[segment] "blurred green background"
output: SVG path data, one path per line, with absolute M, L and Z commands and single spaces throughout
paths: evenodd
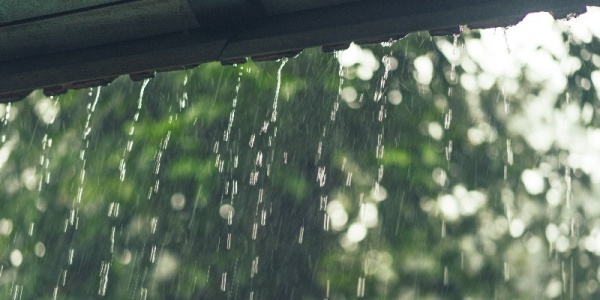
M 600 130 L 598 92 L 600 81 L 600 31 L 594 24 L 599 11 L 592 11 L 572 21 L 555 21 L 547 14 L 530 15 L 516 27 L 476 31 L 465 28 L 459 37 L 432 37 L 420 31 L 393 43 L 352 47 L 334 54 L 311 48 L 289 60 L 228 66 L 212 63 L 187 71 L 163 73 L 148 81 L 132 82 L 123 76 L 107 87 L 73 91 L 49 99 L 37 91 L 22 102 L 0 106 L 0 251 L 0 299 L 389 299 L 486 299 L 597 298 L 600 272 Z

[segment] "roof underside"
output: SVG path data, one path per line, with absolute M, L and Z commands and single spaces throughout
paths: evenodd
M 4 0 L 0 12 L 0 102 L 16 101 L 28 95 L 32 90 L 42 88 L 47 95 L 59 94 L 69 89 L 107 84 L 119 75 L 130 74 L 133 80 L 151 76 L 154 72 L 188 68 L 204 62 L 219 61 L 226 63 L 243 62 L 248 56 L 260 61 L 294 55 L 305 48 L 319 46 L 329 50 L 344 48 L 352 41 L 365 43 L 378 42 L 401 37 L 410 32 L 428 30 L 436 36 L 457 32 L 459 25 L 467 25 L 471 28 L 501 27 L 517 24 L 528 12 L 547 11 L 562 19 L 571 13 L 583 13 L 588 5 L 600 5 L 600 0 L 407 0 L 401 1 L 395 0 L 88 0 L 83 4 L 71 1 L 59 5 L 52 1 L 16 0 Z

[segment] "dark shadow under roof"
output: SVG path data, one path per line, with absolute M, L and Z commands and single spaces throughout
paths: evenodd
M 218 61 L 229 63 L 244 62 L 248 56 L 255 60 L 270 60 L 293 55 L 306 48 L 320 46 L 327 50 L 343 49 L 351 42 L 370 43 L 399 38 L 408 33 L 428 29 L 432 35 L 445 35 L 458 32 L 458 25 L 467 25 L 471 28 L 502 27 L 517 24 L 528 12 L 551 11 L 556 18 L 563 18 L 572 13 L 584 13 L 587 5 L 600 5 L 600 0 L 506 0 L 502 1 L 482 0 L 361 0 L 89 0 L 84 4 L 72 2 L 58 5 L 51 1 L 40 2 L 31 0 L 4 0 L 0 13 L 0 102 L 16 101 L 28 95 L 32 90 L 43 88 L 46 95 L 60 94 L 67 90 L 107 84 L 120 75 L 128 74 L 135 80 L 152 76 L 154 72 L 189 68 L 205 62 Z

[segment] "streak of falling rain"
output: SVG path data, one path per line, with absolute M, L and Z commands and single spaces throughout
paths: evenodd
M 10 121 L 11 115 L 12 104 L 9 102 L 10 103 L 6 104 L 4 115 L 0 121 L 2 122 L 3 128 L 4 129 L 8 126 L 8 122 Z M 5 135 L 6 130 L 5 130 L 2 130 L 2 135 L 0 141 L 1 143 L 5 143 L 6 141 L 6 133 Z
M 301 244 L 303 243 L 304 231 L 304 226 L 302 226 L 301 225 L 298 239 L 298 243 Z
M 151 234 L 155 234 L 156 232 L 157 227 L 158 223 L 158 217 L 153 217 L 151 220 Z
M 578 215 L 575 214 L 571 219 L 570 229 L 570 233 L 571 237 L 578 237 L 579 235 L 579 229 L 580 227 Z
M 157 246 L 156 245 L 152 245 L 150 251 L 149 260 L 151 264 L 154 264 L 156 261 L 157 250 Z
M 449 271 L 447 266 L 444 266 L 443 280 L 444 286 L 448 286 L 449 282 Z
M 444 238 L 446 237 L 446 222 L 443 218 L 442 220 L 441 229 L 441 237 Z
M 325 185 L 327 176 L 326 171 L 326 167 L 318 167 L 317 175 L 317 179 L 316 180 L 319 184 L 320 187 L 322 187 Z
M 132 137 L 134 133 L 135 129 L 135 125 L 137 122 L 142 108 L 144 92 L 150 79 L 145 79 L 142 84 L 139 95 L 137 109 L 134 115 L 133 120 L 128 133 L 129 137 L 127 144 L 120 161 L 119 170 L 119 177 L 120 181 L 124 181 L 126 173 L 126 167 L 128 157 L 132 149 L 133 145 L 133 139 Z
M 452 118 L 452 109 L 449 109 L 447 113 L 445 114 L 444 121 L 444 129 L 447 130 L 449 129 L 451 124 Z
M 101 268 L 99 278 L 100 276 L 100 282 L 99 286 L 98 295 L 103 296 L 105 297 L 108 284 L 108 276 L 110 271 L 111 263 L 109 262 L 102 261 L 101 264 Z
M 115 237 L 115 231 L 116 229 L 114 225 L 111 230 L 110 245 L 110 253 L 114 253 Z
M 14 285 L 12 289 L 11 290 L 11 295 L 13 295 L 13 300 L 17 300 L 21 299 L 23 291 L 23 287 L 24 286 L 16 284 L 18 285 Z
M 43 154 L 41 155 L 39 163 L 42 169 L 40 178 L 38 184 L 38 192 L 42 191 L 43 184 L 49 184 L 50 180 L 50 174 L 49 167 L 50 161 L 49 156 L 50 150 L 52 146 L 52 138 L 48 138 L 48 134 L 44 134 L 42 141 L 42 150 Z
M 188 81 L 188 74 L 186 74 L 184 78 L 183 87 L 184 90 L 181 98 L 179 102 L 180 106 L 180 109 L 184 109 L 187 105 L 188 99 L 188 94 L 186 89 Z
M 61 272 L 60 277 L 61 284 L 62 286 L 66 286 L 66 282 L 67 274 L 68 270 L 67 269 L 63 269 Z
M 73 264 L 74 253 L 74 249 L 72 248 L 70 248 L 68 254 L 68 264 L 71 265 Z
M 256 209 L 255 218 L 252 229 L 252 241 L 257 242 L 259 226 L 266 226 L 268 216 L 272 213 L 272 204 L 265 196 L 265 178 L 269 178 L 271 174 L 271 168 L 275 154 L 274 150 L 277 136 L 278 128 L 279 99 L 281 95 L 281 89 L 283 82 L 283 69 L 288 61 L 287 59 L 281 59 L 277 73 L 277 77 L 275 93 L 269 119 L 265 119 L 260 127 L 258 134 L 258 139 L 255 132 L 250 136 L 249 145 L 252 150 L 258 144 L 255 154 L 252 162 L 253 168 L 250 172 L 250 178 L 249 182 L 250 186 L 258 186 L 259 190 L 258 197 L 256 201 Z M 257 274 L 259 265 L 258 254 L 252 261 L 251 279 Z M 229 293 L 233 293 L 235 288 L 236 267 L 234 267 L 232 282 L 232 288 Z M 222 290 L 225 291 L 226 285 L 226 272 L 222 280 Z M 287 163 L 287 152 L 284 155 Z M 253 290 L 251 297 L 254 297 Z
M 450 162 L 453 149 L 453 141 L 449 139 L 448 144 L 445 148 L 445 155 L 447 162 Z
M 391 58 L 389 55 L 385 55 L 382 59 L 382 62 L 384 66 L 384 73 L 381 78 L 380 80 L 380 84 L 376 92 L 375 93 L 374 98 L 375 102 L 379 102 L 383 97 L 385 90 L 385 88 L 391 67 Z
M 340 98 L 342 94 L 342 89 L 344 82 L 344 72 L 343 68 L 340 64 L 338 67 L 338 79 L 339 79 L 337 95 L 332 108 L 331 115 L 330 119 L 332 122 L 336 120 L 337 111 L 338 111 L 340 103 Z M 336 51 L 333 56 L 338 60 L 341 54 L 341 52 L 340 51 Z
M 277 83 L 274 100 L 273 102 L 272 109 L 271 121 L 272 123 L 276 122 L 277 118 L 277 114 L 278 102 L 280 93 L 282 78 L 282 72 L 283 68 L 287 62 L 288 60 L 287 58 L 283 58 L 282 60 L 281 58 L 281 63 L 279 68 L 277 72 Z
M 119 213 L 120 204 L 117 202 L 112 202 L 109 204 L 109 208 L 108 215 L 110 217 L 118 217 Z
M 254 146 L 258 144 L 253 163 L 254 167 L 250 172 L 249 177 L 249 182 L 250 186 L 255 186 L 259 185 L 259 193 L 256 205 L 256 211 L 254 223 L 252 230 L 252 240 L 257 241 L 259 225 L 265 226 L 267 222 L 267 218 L 271 211 L 266 209 L 267 203 L 263 201 L 264 195 L 264 178 L 270 177 L 271 173 L 271 165 L 273 162 L 274 152 L 265 148 L 260 148 L 261 144 L 268 148 L 273 148 L 278 128 L 277 121 L 279 110 L 279 100 L 281 92 L 283 69 L 288 61 L 288 58 L 280 59 L 280 64 L 277 70 L 277 81 L 270 114 L 270 118 L 264 120 L 257 137 L 256 133 L 252 133 L 248 143 L 250 149 L 254 149 Z M 237 97 L 237 91 L 238 87 L 236 85 L 236 99 Z M 266 169 L 263 173 L 260 169 Z
M 162 138 L 160 142 L 157 150 L 155 155 L 154 168 L 155 182 L 153 186 L 149 188 L 147 199 L 150 200 L 153 194 L 158 194 L 159 189 L 160 185 L 159 173 L 160 173 L 162 157 L 165 150 L 166 151 L 168 147 L 171 134 L 171 130 L 168 130 L 164 138 Z
M 568 208 L 572 208 L 573 206 L 572 182 L 571 175 L 571 168 L 567 165 L 566 167 L 565 165 L 564 178 L 566 186 L 565 196 L 567 207 Z
M 257 256 L 252 260 L 251 269 L 251 278 L 253 278 L 257 273 L 258 275 L 259 267 L 259 256 Z
M 324 213 L 323 228 L 324 231 L 329 231 L 330 222 L 330 218 L 328 214 L 326 213 Z
M 512 166 L 514 162 L 514 157 L 511 140 L 507 138 L 506 143 L 507 162 L 509 166 Z
M 142 300 L 146 300 L 147 298 L 148 293 L 148 289 L 146 288 L 141 288 L 140 291 L 140 298 L 138 299 Z
M 244 69 L 240 68 L 238 72 L 237 81 L 235 88 L 235 94 L 233 100 L 232 99 L 231 110 L 229 116 L 227 129 L 224 131 L 223 136 L 223 141 L 227 142 L 229 141 L 235 118 L 236 109 L 239 95 L 239 91 L 241 86 L 242 70 Z M 235 64 L 234 67 L 238 67 Z
M 317 149 L 317 160 L 320 160 L 322 154 L 323 142 L 321 141 L 319 141 Z
M 227 283 L 227 272 L 223 272 L 222 274 L 221 281 L 221 288 L 220 286 L 222 292 L 226 291 Z
M 509 114 L 510 110 L 510 101 L 508 97 L 507 93 L 504 86 L 502 86 L 501 90 L 501 94 L 503 98 L 504 108 L 504 112 L 507 116 Z
M 80 153 L 80 158 L 82 165 L 80 172 L 80 179 L 78 191 L 76 199 L 76 202 L 79 203 L 81 202 L 83 193 L 86 168 L 86 162 L 85 153 L 89 148 L 89 141 L 88 137 L 91 132 L 91 126 L 90 124 L 91 118 L 94 112 L 100 96 L 101 91 L 101 87 L 98 87 L 96 91 L 96 95 L 92 103 L 87 105 L 87 112 L 88 110 L 87 119 L 84 127 L 83 134 L 83 148 Z
M 503 27 L 502 30 L 505 43 L 507 53 L 510 54 L 511 52 L 511 51 L 508 40 L 507 27 Z
M 513 217 L 513 211 L 510 205 L 507 203 L 505 206 L 505 214 L 509 225 L 512 221 Z
M 267 211 L 263 208 L 261 214 L 261 226 L 265 226 L 266 224 L 267 215 Z
M 459 38 L 461 34 L 457 33 L 458 34 L 453 34 L 453 48 L 452 55 L 451 68 L 450 79 L 453 84 L 455 82 L 456 72 L 456 66 L 458 58 L 457 50 L 458 46 L 458 38 Z M 461 25 L 460 30 L 462 33 L 462 27 Z
M 318 210 L 322 211 L 326 210 L 328 202 L 328 196 L 321 196 L 320 199 L 320 209 Z
M 509 281 L 510 279 L 510 268 L 508 262 L 504 262 L 504 269 L 503 267 L 504 273 L 504 281 Z
M 319 184 L 319 187 L 323 190 L 326 183 L 327 176 L 326 171 L 326 166 L 322 165 L 321 159 L 323 152 L 323 141 L 328 138 L 328 133 L 333 130 L 329 127 L 334 125 L 336 120 L 340 104 L 340 98 L 342 95 L 342 89 L 344 82 L 344 71 L 343 66 L 339 63 L 339 59 L 342 54 L 342 51 L 334 51 L 334 57 L 338 64 L 338 70 L 337 74 L 338 84 L 337 93 L 330 114 L 330 120 L 322 128 L 322 133 L 318 143 L 316 157 L 315 159 L 317 164 L 317 173 L 316 180 Z M 329 217 L 326 211 L 327 203 L 323 203 L 323 199 L 327 199 L 327 195 L 320 195 L 320 207 L 319 211 L 323 211 L 323 231 L 329 231 Z M 321 192 L 325 194 L 325 191 Z
M 366 278 L 361 276 L 362 277 L 359 277 L 357 285 L 357 297 L 359 298 L 363 298 L 365 293 L 365 284 Z
M 378 134 L 378 140 L 376 148 L 376 159 L 378 160 L 383 159 L 385 146 L 384 147 L 383 140 L 383 133 L 379 133 L 381 134 Z M 382 130 L 383 132 L 383 129 Z

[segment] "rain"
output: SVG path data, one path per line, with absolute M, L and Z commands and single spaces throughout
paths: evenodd
M 0 298 L 13 299 L 435 299 L 600 298 L 600 73 L 600 9 L 590 7 L 587 13 L 568 20 L 556 20 L 548 13 L 530 14 L 513 27 L 474 29 L 461 25 L 459 33 L 437 36 L 423 30 L 385 43 L 351 43 L 346 49 L 329 52 L 311 47 L 292 57 L 227 65 L 215 62 L 184 70 L 158 73 L 155 78 L 133 81 L 123 75 L 107 86 L 81 89 L 49 97 L 37 90 L 20 102 L 0 105 L 0 250 Z

